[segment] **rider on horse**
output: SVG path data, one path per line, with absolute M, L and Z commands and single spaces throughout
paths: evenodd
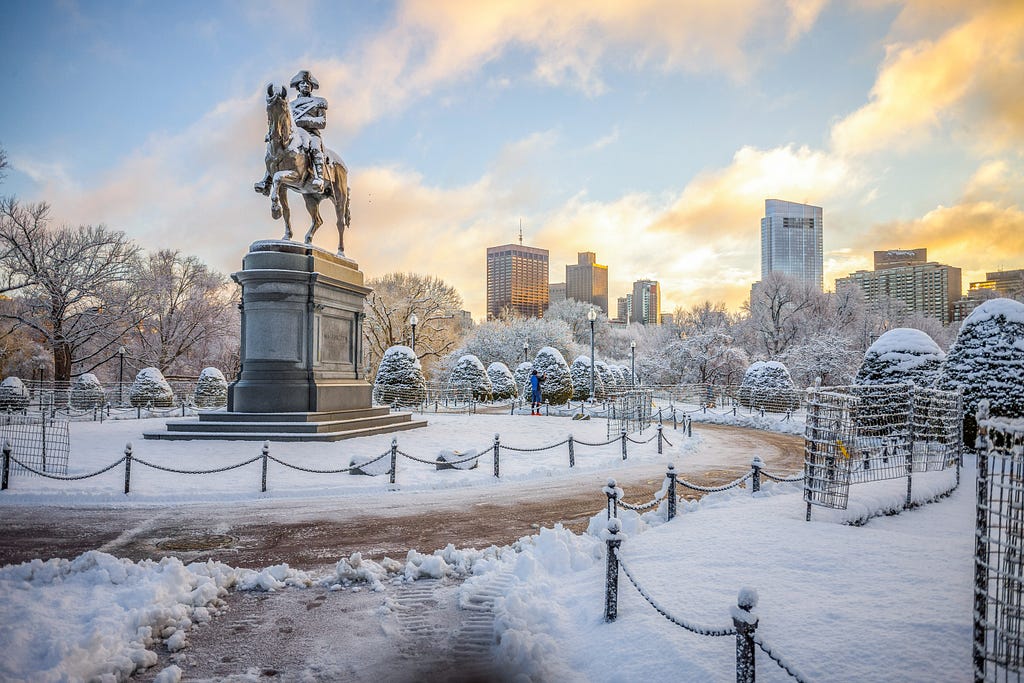
M 316 189 L 322 191 L 325 185 L 324 174 L 324 157 L 323 144 L 320 131 L 326 126 L 326 112 L 328 105 L 326 99 L 311 95 L 312 90 L 319 88 L 319 83 L 308 70 L 301 70 L 291 79 L 290 86 L 300 93 L 290 103 L 294 123 L 310 134 L 309 150 L 312 161 L 313 175 L 312 183 Z

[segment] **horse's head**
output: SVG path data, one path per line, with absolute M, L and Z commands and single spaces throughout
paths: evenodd
M 279 90 L 271 82 L 267 87 L 266 95 L 267 107 L 267 113 L 270 139 L 284 145 L 290 140 L 293 129 L 290 107 L 287 100 L 287 89 L 282 85 Z
M 267 85 L 267 93 L 266 98 L 268 106 L 276 101 L 287 102 L 287 89 L 282 85 L 279 91 L 272 82 Z

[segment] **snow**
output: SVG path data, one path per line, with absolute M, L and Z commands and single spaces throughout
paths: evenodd
M 975 324 L 987 320 L 1002 316 L 1009 322 L 1024 324 L 1024 303 L 1005 298 L 994 298 L 982 303 L 972 311 L 964 321 L 962 325 Z
M 895 328 L 884 333 L 869 347 L 868 352 L 881 356 L 890 353 L 895 353 L 899 354 L 908 353 L 923 355 L 944 355 L 940 348 L 926 332 L 911 328 Z
M 605 544 L 601 537 L 545 527 L 508 548 L 411 550 L 403 560 L 371 561 L 356 553 L 338 562 L 320 577 L 279 564 L 255 572 L 215 562 L 184 564 L 175 558 L 134 563 L 93 550 L 73 559 L 48 559 L 0 568 L 0 679 L 45 681 L 125 678 L 133 669 L 156 663 L 155 648 L 188 649 L 192 628 L 219 619 L 227 590 L 302 591 L 311 586 L 337 590 L 360 585 L 382 592 L 391 582 L 446 577 L 465 581 L 458 590 L 470 597 L 501 575 L 510 581 L 495 602 L 495 659 L 501 668 L 534 680 L 615 681 L 658 679 L 718 681 L 735 680 L 735 639 L 699 637 L 665 620 L 620 575 L 617 621 L 604 623 Z M 665 521 L 665 502 L 643 515 L 620 509 L 621 556 L 645 590 L 670 613 L 700 624 L 730 629 L 737 602 L 751 605 L 759 637 L 813 680 L 968 680 L 971 675 L 971 623 L 974 509 L 973 460 L 968 458 L 962 485 L 947 498 L 894 516 L 877 516 L 901 508 L 907 482 L 902 479 L 852 486 L 849 511 L 815 510 L 808 524 L 800 486 L 763 482 L 760 494 L 741 487 L 680 504 L 677 519 Z M 388 491 L 381 478 L 307 474 L 271 465 L 268 494 L 259 494 L 259 465 L 193 479 L 134 464 L 132 495 L 119 492 L 123 468 L 77 482 L 54 482 L 37 477 L 14 477 L 11 490 L 0 493 L 0 505 L 144 505 L 156 502 L 219 501 L 347 496 Z M 497 431 L 505 444 L 531 448 L 561 440 L 571 430 L 578 438 L 603 442 L 605 422 L 502 415 L 429 415 L 429 427 L 398 436 L 402 449 L 423 458 L 440 450 L 489 446 Z M 259 452 L 260 444 L 241 442 L 141 442 L 138 437 L 161 420 L 73 423 L 70 474 L 90 472 L 120 457 L 121 442 L 136 441 L 135 456 L 185 469 L 236 463 Z M 465 487 L 502 487 L 506 481 L 581 475 L 618 464 L 618 444 L 577 450 L 578 469 L 569 473 L 562 449 L 523 454 L 502 453 L 502 480 L 495 480 L 488 469 L 436 471 L 433 467 L 402 460 L 398 475 L 401 492 L 439 489 L 454 497 Z M 329 444 L 271 443 L 274 457 L 316 468 L 346 462 L 355 454 L 379 454 L 389 449 L 391 434 Z M 659 457 L 654 446 L 630 446 L 630 461 L 679 462 L 681 480 L 696 463 L 711 467 L 731 456 L 751 457 L 725 448 L 699 450 L 699 438 L 687 440 L 677 431 L 676 446 Z M 914 500 L 930 501 L 952 487 L 953 471 L 914 474 Z M 758 680 L 789 681 L 789 677 L 758 650 Z M 596 499 L 590 529 L 609 533 L 602 502 Z M 651 489 L 623 491 L 626 501 L 641 502 L 655 494 Z M 168 665 L 155 680 L 179 681 L 183 670 Z M 388 648 L 389 630 L 361 633 Z M 384 598 L 380 618 L 385 620 L 392 609 Z

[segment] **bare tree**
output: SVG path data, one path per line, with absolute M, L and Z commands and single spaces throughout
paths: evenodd
M 45 203 L 22 205 L 14 198 L 2 198 L 0 202 L 0 290 L 16 294 L 23 309 L 18 313 L 0 311 L 0 318 L 14 321 L 13 330 L 28 328 L 52 351 L 54 378 L 60 381 L 70 380 L 73 370 L 90 371 L 113 356 L 123 335 L 140 322 L 137 290 L 131 285 L 139 250 L 123 233 L 100 226 L 61 227 L 54 229 L 49 226 L 49 208 Z
M 368 371 L 372 376 L 385 351 L 392 346 L 400 344 L 410 346 L 412 342 L 411 316 L 414 312 L 417 317 L 415 352 L 423 363 L 425 372 L 428 366 L 454 349 L 458 345 L 462 333 L 459 312 L 464 302 L 457 291 L 439 278 L 411 273 L 391 273 L 371 280 L 366 284 L 374 290 L 366 299 L 364 333 L 370 357 L 367 364 Z
M 221 345 L 238 344 L 237 290 L 223 275 L 209 268 L 195 256 L 186 256 L 175 250 L 160 250 L 144 259 L 137 275 L 145 317 L 134 333 L 134 356 L 145 365 L 159 368 L 164 374 L 175 373 L 193 374 L 199 372 L 199 367 L 182 367 L 190 363 L 208 363 L 222 352 Z
M 776 359 L 788 348 L 801 340 L 806 331 L 808 314 L 822 294 L 809 285 L 794 277 L 774 272 L 769 274 L 752 289 L 751 299 L 745 306 L 749 316 L 745 322 L 755 351 L 764 354 L 770 359 Z

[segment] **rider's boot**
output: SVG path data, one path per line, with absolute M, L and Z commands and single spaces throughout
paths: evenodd
M 322 160 L 318 159 L 313 162 L 313 177 L 312 184 L 318 191 L 323 192 L 325 187 L 325 183 L 323 177 L 323 164 Z

